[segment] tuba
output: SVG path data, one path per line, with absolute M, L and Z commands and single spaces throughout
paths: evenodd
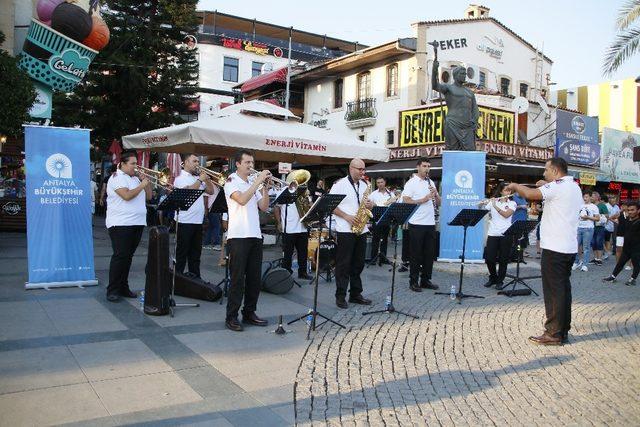
M 372 190 L 372 185 L 373 184 L 369 183 L 361 199 L 360 204 L 356 213 L 354 221 L 350 231 L 360 236 L 363 232 L 365 227 L 369 221 L 373 216 L 372 212 L 365 205 Z
M 303 169 L 293 170 L 287 175 L 286 180 L 290 187 L 295 183 L 294 187 L 299 190 L 295 203 L 298 214 L 300 218 L 303 218 L 309 210 L 311 206 L 310 199 L 310 195 L 307 184 L 311 176 L 310 172 Z

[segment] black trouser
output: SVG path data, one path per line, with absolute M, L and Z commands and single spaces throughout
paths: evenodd
M 191 224 L 179 223 L 178 228 L 176 254 L 176 270 L 179 274 L 183 272 L 186 264 L 188 263 L 188 271 L 193 274 L 200 277 L 200 264 L 202 245 L 202 224 Z
M 387 224 L 387 226 L 374 227 L 372 236 L 371 259 L 377 256 L 379 252 L 386 257 L 387 251 L 388 239 L 390 228 Z
M 403 264 L 408 264 L 410 261 L 410 233 L 409 228 L 402 230 L 402 252 L 401 259 Z
M 640 271 L 640 251 L 637 250 L 633 252 L 623 247 L 622 251 L 619 259 L 613 271 L 612 275 L 617 276 L 622 270 L 627 262 L 631 260 L 633 267 L 632 278 L 635 279 L 637 278 Z
M 243 315 L 248 315 L 255 312 L 261 287 L 261 268 L 263 253 L 262 249 L 263 243 L 262 238 L 234 238 L 227 241 L 227 245 L 229 249 L 229 267 L 231 283 L 228 292 L 228 297 L 226 319 L 236 319 L 244 298 L 244 306 L 242 311 Z
M 435 225 L 417 225 L 409 224 L 410 234 L 410 283 L 414 285 L 418 285 L 418 276 L 420 278 L 421 283 L 431 280 L 434 257 L 436 232 Z
M 485 251 L 485 262 L 490 275 L 490 281 L 493 283 L 503 283 L 507 270 L 513 239 L 509 236 L 488 236 Z M 496 273 L 496 262 L 499 262 L 499 269 Z
M 541 256 L 541 267 L 543 294 L 546 314 L 545 329 L 549 335 L 560 338 L 567 335 L 571 325 L 571 309 L 572 299 L 570 278 L 572 265 L 575 258 L 576 254 L 566 254 L 553 251 L 543 248 Z
M 336 260 L 335 276 L 336 280 L 336 297 L 346 297 L 348 287 L 351 298 L 361 295 L 363 288 L 360 275 L 364 268 L 365 263 L 366 241 L 366 234 L 357 235 L 353 233 L 344 233 L 338 232 L 337 237 Z
M 141 224 L 137 226 L 111 226 L 108 231 L 111 241 L 113 253 L 110 263 L 109 274 L 109 283 L 107 289 L 107 295 L 117 295 L 130 289 L 128 282 L 128 278 L 133 256 L 140 242 L 144 228 Z
M 282 267 L 293 273 L 292 268 L 292 259 L 294 247 L 297 253 L 298 265 L 298 275 L 305 274 L 307 273 L 307 258 L 308 236 L 308 232 L 301 233 L 283 233 L 283 247 L 284 257 L 282 263 Z

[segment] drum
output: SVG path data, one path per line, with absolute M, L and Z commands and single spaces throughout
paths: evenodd
M 319 247 L 320 265 L 320 270 L 325 271 L 335 266 L 336 260 L 336 244 L 334 240 L 330 239 L 326 239 L 320 243 Z M 311 262 L 312 270 L 316 270 L 317 248 L 315 248 Z
M 312 264 L 311 265 L 315 270 L 315 261 L 316 257 L 315 256 L 316 250 L 318 246 L 318 238 L 320 235 L 320 241 L 328 240 L 329 236 L 329 232 L 326 228 L 320 231 L 320 229 L 310 229 L 309 231 L 308 250 L 307 254 L 308 260 L 310 260 Z

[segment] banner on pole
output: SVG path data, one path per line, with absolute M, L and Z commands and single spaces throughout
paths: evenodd
M 25 147 L 27 190 L 27 229 L 29 280 L 24 287 L 33 288 L 97 285 L 94 268 L 89 159 L 89 130 L 83 129 L 25 126 Z
M 459 262 L 462 253 L 463 233 L 463 228 L 456 226 L 447 225 L 464 208 L 478 208 L 478 203 L 484 199 L 486 153 L 482 151 L 444 151 L 442 158 L 442 203 L 440 213 L 440 247 L 439 260 Z M 483 259 L 484 228 L 479 224 L 474 227 L 468 228 L 465 256 L 466 261 L 479 261 Z

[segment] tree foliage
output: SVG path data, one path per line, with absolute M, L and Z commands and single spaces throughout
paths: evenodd
M 0 49 L 0 92 L 1 96 L 0 107 L 0 134 L 17 137 L 22 133 L 22 124 L 29 121 L 30 117 L 28 113 L 36 98 L 36 94 L 33 83 L 27 73 L 17 67 L 18 60 L 4 50 Z M 0 44 L 2 44 L 5 38 L 4 34 L 0 31 Z
M 620 66 L 630 58 L 637 53 L 640 46 L 640 25 L 635 25 L 640 18 L 640 0 L 627 0 L 620 9 L 616 23 L 616 27 L 618 31 L 613 42 L 606 50 L 603 69 L 605 75 L 610 75 L 620 68 Z
M 58 94 L 54 99 L 54 111 L 53 118 L 56 125 L 72 126 L 77 125 L 92 129 L 92 141 L 104 151 L 112 140 L 125 135 L 184 122 L 180 115 L 185 112 L 186 105 L 195 99 L 198 85 L 198 69 L 197 50 L 188 50 L 183 43 L 184 36 L 197 33 L 196 0 L 173 1 L 169 0 L 138 1 L 124 0 L 108 0 L 103 3 L 102 15 L 110 29 L 111 37 L 108 45 L 95 59 L 85 80 L 71 94 Z

